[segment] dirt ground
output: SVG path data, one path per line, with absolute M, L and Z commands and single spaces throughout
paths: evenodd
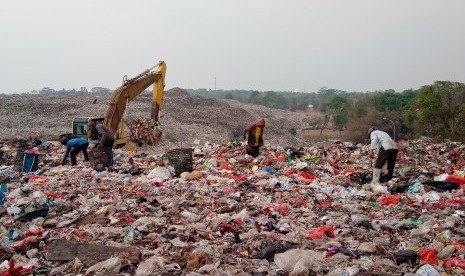
M 162 150 L 175 147 L 189 146 L 196 142 L 226 143 L 235 138 L 240 139 L 243 128 L 261 117 L 265 118 L 267 124 L 264 134 L 265 144 L 285 146 L 302 146 L 315 143 L 317 141 L 332 138 L 338 139 L 339 133 L 325 130 L 321 138 L 318 131 L 301 131 L 309 126 L 309 119 L 320 115 L 315 112 L 294 112 L 269 108 L 257 105 L 241 103 L 235 100 L 220 100 L 208 99 L 197 96 L 191 96 L 181 88 L 173 88 L 165 92 L 165 102 L 160 121 L 163 126 L 163 134 L 160 144 L 155 148 Z M 84 95 L 72 96 L 14 95 L 0 95 L 0 140 L 4 140 L 16 138 L 35 138 L 47 140 L 55 140 L 60 134 L 71 132 L 72 121 L 73 117 L 92 116 L 98 116 L 103 117 L 106 113 L 111 97 L 111 93 L 100 94 L 94 93 L 89 93 Z M 150 117 L 151 93 L 143 93 L 134 99 L 127 107 L 127 120 Z M 98 103 L 93 104 L 96 98 Z

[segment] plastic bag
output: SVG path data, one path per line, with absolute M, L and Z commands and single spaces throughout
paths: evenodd
M 288 251 L 290 248 L 290 246 L 284 243 L 280 242 L 274 243 L 267 240 L 267 242 L 265 246 L 261 248 L 262 249 L 255 253 L 250 257 L 257 259 L 265 259 L 272 260 L 277 253 L 282 253 Z
M 418 263 L 418 257 L 417 253 L 411 250 L 403 250 L 399 251 L 394 254 L 394 259 L 396 264 L 399 265 L 403 263 L 406 263 L 411 265 L 412 266 Z
M 32 267 L 24 267 L 20 265 L 18 266 L 16 266 L 14 258 L 9 261 L 9 266 L 8 270 L 6 270 L 0 271 L 1 275 L 5 275 L 7 276 L 12 275 L 10 276 L 21 275 L 25 275 L 29 273 L 32 269 Z
M 164 258 L 160 256 L 155 255 L 140 263 L 137 268 L 135 275 L 138 276 L 145 276 L 156 275 L 155 271 L 159 269 L 163 269 L 165 268 L 165 264 L 166 262 Z
M 7 190 L 6 183 L 5 185 L 4 183 L 0 185 L 0 206 L 3 206 L 4 205 L 5 195 L 5 194 Z
M 114 275 L 119 273 L 121 268 L 121 259 L 118 257 L 113 257 L 111 258 L 106 260 L 98 263 L 88 268 L 85 274 L 87 275 L 93 272 L 98 273 L 98 272 L 102 273 L 110 273 Z
M 268 172 L 268 173 L 272 174 L 276 173 L 276 171 L 273 167 L 269 166 L 263 166 L 262 169 L 262 171 Z
M 456 257 L 455 257 L 447 259 L 442 266 L 447 269 L 454 267 L 459 267 L 463 269 L 465 269 L 465 259 L 460 258 Z
M 381 206 L 393 204 L 394 205 L 398 204 L 400 200 L 400 195 L 385 195 L 387 196 L 383 196 L 379 199 L 379 203 Z
M 321 239 L 327 237 L 331 238 L 335 238 L 334 230 L 332 226 L 323 226 L 309 230 L 307 234 L 306 233 L 306 238 L 315 239 Z
M 408 187 L 409 194 L 410 193 L 415 193 L 421 190 L 422 186 L 422 184 L 418 182 L 415 183 Z
M 426 181 L 428 182 L 423 182 L 424 185 L 428 185 L 429 186 L 434 190 L 439 192 L 450 191 L 455 190 L 460 188 L 460 185 L 454 182 L 440 181 Z
M 274 261 L 277 266 L 281 269 L 287 272 L 291 275 L 308 275 L 308 268 L 311 267 L 313 271 L 318 271 L 319 268 L 323 261 L 322 255 L 316 252 L 311 250 L 296 249 L 292 249 L 285 252 L 274 255 Z M 300 272 L 301 274 L 297 274 Z
M 367 220 L 362 220 L 358 222 L 354 225 L 357 227 L 362 227 L 368 230 L 374 230 L 373 226 L 371 222 Z
M 312 174 L 310 174 L 304 171 L 301 171 L 298 175 L 301 177 L 306 178 L 304 179 L 312 180 L 316 178 L 317 177 Z
M 465 178 L 457 175 L 448 175 L 445 180 L 447 182 L 453 182 L 459 184 L 465 184 Z
M 432 249 L 424 249 L 418 254 L 420 258 L 422 261 L 432 265 L 437 265 L 438 263 L 438 259 L 436 250 Z
M 164 167 L 157 167 L 150 171 L 150 172 L 147 177 L 149 179 L 154 179 L 155 181 L 162 182 L 165 180 L 169 179 L 171 175 L 169 169 Z
M 416 272 L 416 275 L 423 276 L 440 276 L 440 273 L 432 266 L 428 264 L 421 266 Z

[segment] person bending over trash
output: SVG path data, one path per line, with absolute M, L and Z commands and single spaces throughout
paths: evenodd
M 62 137 L 60 141 L 61 143 L 67 147 L 66 150 L 63 160 L 61 164 L 61 165 L 65 165 L 68 157 L 68 155 L 70 155 L 71 163 L 74 167 L 77 163 L 76 161 L 76 157 L 82 150 L 85 160 L 85 161 L 89 161 L 88 152 L 87 154 L 87 149 L 89 145 L 88 141 L 82 138 L 78 137 L 72 138 L 66 137 Z
M 373 175 L 372 184 L 378 184 L 380 180 L 381 170 L 385 163 L 387 162 L 388 175 L 383 181 L 388 181 L 392 179 L 396 160 L 398 152 L 398 149 L 396 144 L 386 132 L 381 131 L 374 127 L 372 127 L 367 131 L 371 141 L 369 152 L 370 159 L 374 157 L 374 150 L 378 149 L 378 154 L 373 170 Z
M 259 153 L 259 147 L 263 145 L 263 130 L 265 126 L 265 121 L 263 118 L 258 121 L 257 122 L 250 125 L 244 129 L 244 139 L 247 139 L 247 140 L 246 153 L 254 157 L 258 157 Z M 248 134 L 247 138 L 246 137 L 247 133 Z
M 98 140 L 97 144 L 93 147 L 96 148 L 104 148 L 108 147 L 112 148 L 114 143 L 115 139 L 112 133 L 108 128 L 101 124 L 96 124 L 93 122 L 89 122 L 88 125 L 88 130 L 91 130 L 93 136 L 95 135 Z

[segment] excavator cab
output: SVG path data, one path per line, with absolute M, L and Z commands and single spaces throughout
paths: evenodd
M 91 133 L 93 132 L 88 130 L 88 123 L 92 121 L 93 122 L 97 124 L 103 124 L 105 118 L 101 117 L 78 117 L 73 119 L 72 127 L 73 135 L 79 137 L 90 140 L 97 140 L 98 138 L 96 133 Z

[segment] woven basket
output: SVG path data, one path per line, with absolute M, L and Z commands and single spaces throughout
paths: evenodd
M 90 163 L 93 168 L 98 171 L 103 171 L 105 168 L 113 165 L 113 159 L 112 148 L 94 148 L 88 152 L 89 154 Z
M 181 148 L 177 149 L 174 149 L 169 151 L 161 157 L 163 161 L 168 161 L 169 165 L 173 166 L 175 171 L 175 175 L 179 176 L 182 172 L 191 172 L 193 169 L 193 161 L 192 154 L 193 150 L 190 148 Z

